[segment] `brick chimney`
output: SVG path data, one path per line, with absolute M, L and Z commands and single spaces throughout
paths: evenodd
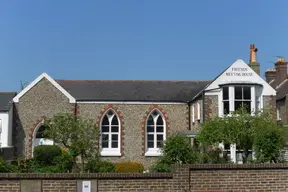
M 274 68 L 266 70 L 265 74 L 266 82 L 269 83 L 274 79 L 276 80 L 276 70 L 277 69 Z
M 280 57 L 279 57 L 276 62 L 275 64 L 276 74 L 276 85 L 278 85 L 282 83 L 286 78 L 287 80 L 287 63 L 285 59 L 286 58 Z
M 258 49 L 254 47 L 256 46 L 254 44 L 250 44 L 250 60 L 249 65 L 259 76 L 260 74 L 260 65 L 257 61 L 257 53 Z

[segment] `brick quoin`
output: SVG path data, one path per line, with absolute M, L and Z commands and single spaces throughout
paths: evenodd
M 120 136 L 121 140 L 120 145 L 120 150 L 121 156 L 123 156 L 124 140 L 124 133 L 125 135 L 124 130 L 125 130 L 124 127 L 124 118 L 122 114 L 120 113 L 122 112 L 117 109 L 119 108 L 112 105 L 114 104 L 110 104 L 106 106 L 101 112 L 97 119 L 97 124 L 100 131 L 101 127 L 101 121 L 103 117 L 106 113 L 110 109 L 114 111 L 119 119 L 120 123 Z
M 144 157 L 146 150 L 146 129 L 147 119 L 151 113 L 155 110 L 158 110 L 162 115 L 165 121 L 166 129 L 166 139 L 169 134 L 170 127 L 169 120 L 169 119 L 166 113 L 164 112 L 162 107 L 158 105 L 153 105 L 146 111 L 144 117 L 143 115 L 142 128 L 142 154 Z
M 28 153 L 26 157 L 31 158 L 32 158 L 33 141 L 34 137 L 33 139 L 33 134 L 36 128 L 37 130 L 44 122 L 46 118 L 47 117 L 43 116 L 37 120 L 30 129 L 28 133 L 28 146 L 30 146 L 28 150 L 29 150 Z

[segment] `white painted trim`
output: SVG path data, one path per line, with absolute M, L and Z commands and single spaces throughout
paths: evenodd
M 158 105 L 156 104 L 161 105 L 187 105 L 187 103 L 183 102 L 138 102 L 122 101 L 112 102 L 114 101 L 109 102 L 111 101 L 77 101 L 77 103 L 82 104 L 129 104 L 134 105 L 132 104 L 136 105 L 141 104 L 154 105 Z
M 192 122 L 195 123 L 195 107 L 193 103 L 192 108 Z
M 104 150 L 100 152 L 100 155 L 103 156 L 121 156 L 121 154 L 119 150 L 113 150 L 115 151 L 109 150 L 111 151 Z
M 197 120 L 200 120 L 200 102 L 197 102 Z
M 20 98 L 25 94 L 39 82 L 44 78 L 45 78 L 51 83 L 62 93 L 69 99 L 70 103 L 75 103 L 76 101 L 74 97 L 70 94 L 63 88 L 52 78 L 47 74 L 45 73 L 43 73 L 39 76 L 31 83 L 24 89 L 13 98 L 13 102 L 18 103 Z
M 150 149 L 146 151 L 145 156 L 149 156 L 153 157 L 157 156 L 161 156 L 162 154 L 160 149 L 155 149 L 157 150 L 153 149 Z

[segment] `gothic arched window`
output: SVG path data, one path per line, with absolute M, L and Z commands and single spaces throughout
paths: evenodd
M 162 114 L 157 110 L 155 110 L 151 112 L 147 119 L 146 126 L 146 155 L 150 155 L 155 156 L 160 155 L 160 150 L 158 150 L 162 147 L 163 143 L 163 142 L 166 138 L 166 124 L 165 119 L 164 119 Z
M 120 122 L 118 117 L 116 113 L 111 109 L 109 109 L 104 115 L 101 121 L 101 135 L 100 139 L 101 143 L 101 155 L 106 156 L 116 156 L 120 155 Z

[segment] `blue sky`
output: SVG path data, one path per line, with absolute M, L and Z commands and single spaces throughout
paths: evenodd
M 284 0 L 272 1 L 249 0 L 231 1 L 201 0 L 197 1 L 187 0 L 176 1 L 164 0 L 108 0 L 99 1 L 91 0 L 79 1 L 73 0 L 24 0 L 9 1 L 0 1 L 0 61 L 1 65 L 0 86 L 0 91 L 20 91 L 20 80 L 30 82 L 43 72 L 47 72 L 52 77 L 58 79 L 106 79 L 177 80 L 211 80 L 239 58 L 249 62 L 249 43 L 254 43 L 258 49 L 258 60 L 261 64 L 261 74 L 264 75 L 264 70 L 273 66 L 274 56 L 288 56 L 288 40 L 287 13 L 288 1 Z

